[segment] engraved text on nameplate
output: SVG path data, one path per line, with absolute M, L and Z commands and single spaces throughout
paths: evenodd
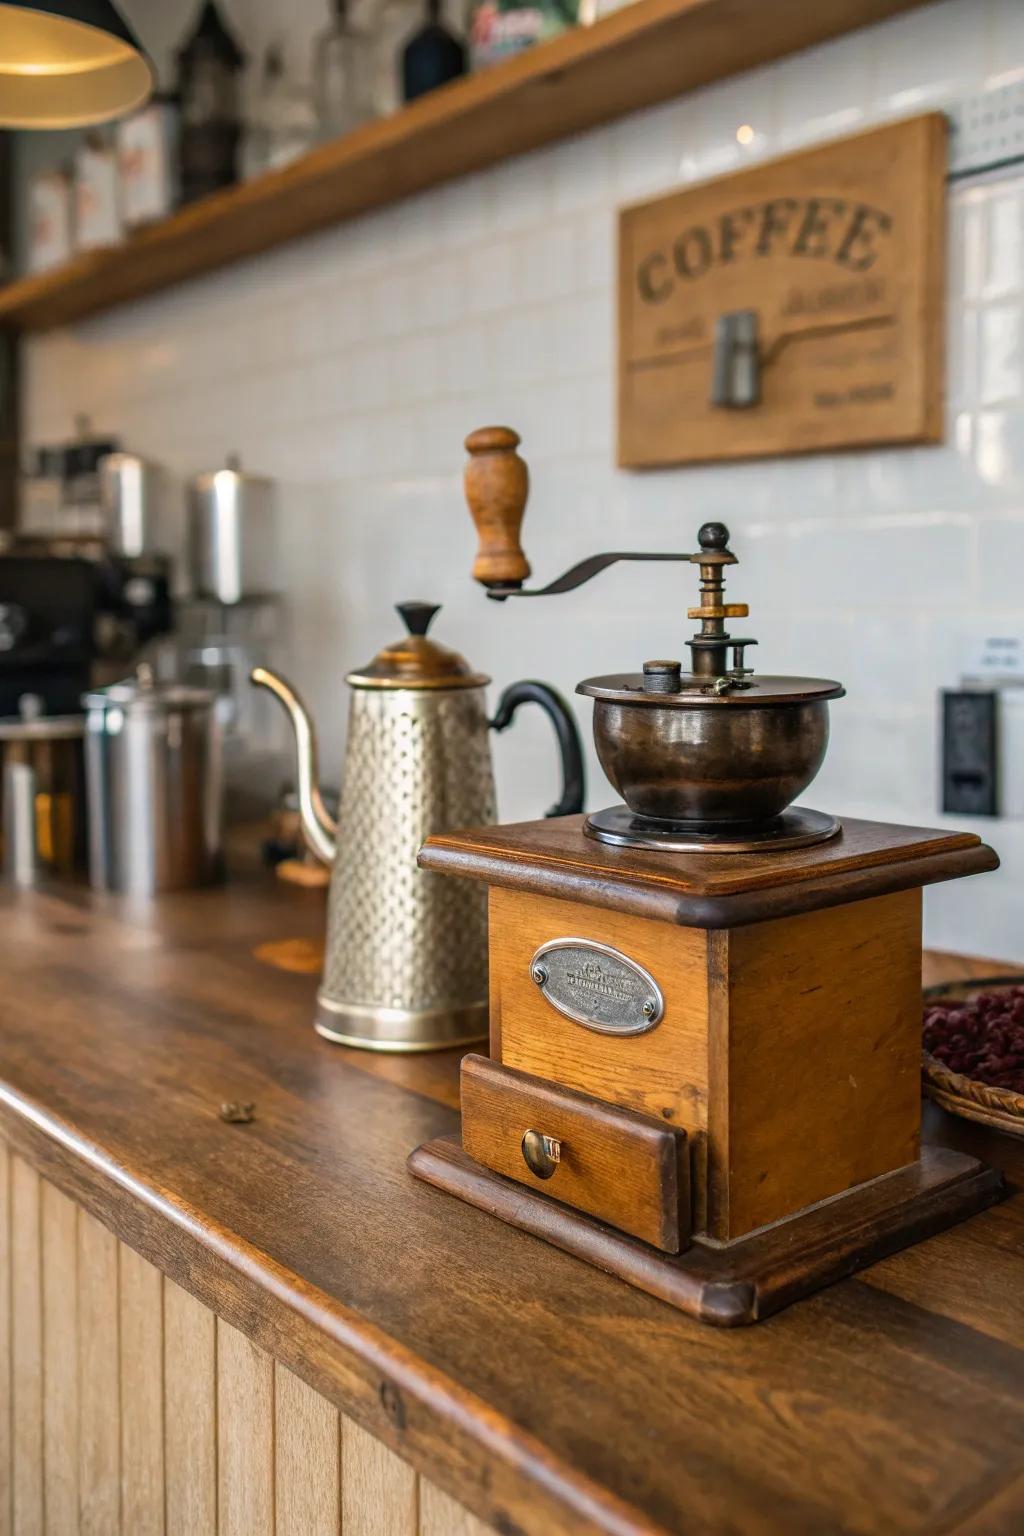
M 536 951 L 530 965 L 532 979 L 552 1006 L 569 1018 L 593 1030 L 606 1034 L 631 1035 L 643 1033 L 658 1023 L 664 1011 L 663 997 L 657 983 L 647 970 L 615 949 L 586 939 L 568 938 L 547 942 Z

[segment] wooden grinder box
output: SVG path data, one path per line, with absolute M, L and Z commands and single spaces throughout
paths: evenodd
M 409 1162 L 413 1173 L 712 1323 L 754 1322 L 804 1293 L 963 1218 L 999 1197 L 1001 1176 L 964 1154 L 920 1146 L 921 887 L 996 867 L 997 857 L 976 836 L 847 820 L 839 837 L 809 848 L 760 854 L 669 853 L 606 846 L 584 837 L 580 817 L 432 837 L 420 855 L 424 868 L 486 881 L 490 887 L 491 1060 L 469 1055 L 463 1063 L 463 1134 L 418 1148 Z M 629 1033 L 608 1030 L 617 1012 L 630 1013 L 630 967 L 651 995 Z M 552 1002 L 544 954 L 568 952 L 561 997 Z M 615 956 L 613 971 L 587 962 L 587 954 Z

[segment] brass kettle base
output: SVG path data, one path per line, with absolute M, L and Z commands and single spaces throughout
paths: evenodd
M 317 999 L 313 1028 L 324 1038 L 334 1043 L 362 1049 L 396 1054 L 438 1051 L 477 1042 L 487 1038 L 489 1025 L 488 1005 L 483 1003 L 457 1008 L 414 1010 L 338 1003 L 321 993 Z
M 743 823 L 717 824 L 665 820 L 633 814 L 626 805 L 618 805 L 589 815 L 584 822 L 584 833 L 595 840 L 615 846 L 674 852 L 742 853 L 792 850 L 823 842 L 840 833 L 841 823 L 838 818 L 809 808 L 794 806 L 767 821 Z

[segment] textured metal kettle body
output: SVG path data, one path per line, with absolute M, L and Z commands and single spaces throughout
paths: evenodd
M 487 891 L 475 882 L 452 881 L 418 867 L 422 844 L 433 835 L 494 822 L 495 800 L 489 737 L 508 728 L 522 703 L 539 704 L 553 722 L 562 763 L 562 793 L 549 815 L 576 813 L 583 807 L 583 764 L 579 733 L 569 705 L 546 684 L 526 679 L 504 688 L 492 721 L 485 712 L 485 689 L 490 680 L 455 653 L 426 636 L 437 606 L 413 601 L 397 606 L 409 633 L 346 678 L 351 690 L 345 768 L 337 823 L 328 813 L 319 790 L 315 733 L 304 704 L 288 681 L 259 666 L 252 671 L 251 682 L 272 692 L 287 710 L 295 732 L 299 813 L 305 841 L 318 858 L 332 866 L 323 979 L 317 998 L 315 1028 L 332 1041 L 389 1052 L 439 1049 L 485 1037 L 488 1028 Z
M 422 843 L 431 834 L 495 821 L 495 796 L 483 686 L 448 689 L 352 688 L 335 861 L 331 878 L 324 973 L 318 1000 L 317 1028 L 329 1037 L 389 1049 L 429 1049 L 484 1035 L 487 1028 L 487 891 L 475 882 L 454 881 L 419 869 L 415 860 Z

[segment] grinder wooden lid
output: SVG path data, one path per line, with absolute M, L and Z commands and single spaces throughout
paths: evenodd
M 417 857 L 421 867 L 508 888 L 680 925 L 708 929 L 733 928 L 997 869 L 999 857 L 973 833 L 895 825 L 845 818 L 840 833 L 828 841 L 796 849 L 758 853 L 672 852 L 606 845 L 584 836 L 582 814 L 530 822 L 439 833 L 429 837 Z

